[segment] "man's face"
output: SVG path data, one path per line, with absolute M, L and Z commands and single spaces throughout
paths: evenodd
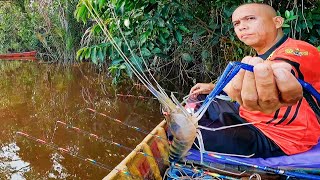
M 262 47 L 268 45 L 273 38 L 277 35 L 277 30 L 276 26 L 274 22 L 272 13 L 268 12 L 268 10 L 261 6 L 254 4 L 250 4 L 241 6 L 235 10 L 232 16 L 232 20 L 235 31 L 238 38 L 247 45 L 248 45 L 254 48 L 257 47 Z

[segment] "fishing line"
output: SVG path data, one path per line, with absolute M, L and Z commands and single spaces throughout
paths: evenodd
M 99 112 L 98 111 L 91 108 L 85 108 L 90 111 L 98 114 L 102 116 L 107 117 L 107 119 L 112 120 L 115 122 L 119 123 L 125 126 L 135 130 L 142 133 L 146 135 L 150 135 L 149 134 L 153 136 L 158 138 L 159 139 L 163 140 L 167 142 L 169 142 L 168 140 L 156 134 L 150 133 L 147 131 L 142 129 L 135 126 L 130 125 L 121 121 L 121 120 L 111 117 L 103 113 Z
M 16 132 L 16 134 L 22 136 L 39 143 L 46 146 L 50 148 L 62 152 L 60 153 L 65 153 L 70 155 L 78 159 L 82 160 L 86 162 L 89 162 L 94 165 L 100 168 L 105 169 L 109 171 L 111 171 L 114 169 L 119 172 L 131 177 L 135 179 L 139 179 L 131 174 L 129 171 L 125 171 L 114 168 L 99 162 L 93 159 L 85 157 L 81 155 L 76 154 L 67 149 L 60 147 L 55 144 L 32 136 L 26 133 L 22 132 Z
M 132 151 L 136 152 L 145 156 L 151 157 L 160 162 L 161 160 L 165 160 L 161 158 L 157 158 L 153 156 L 146 153 L 142 152 L 141 151 L 130 148 L 118 143 L 113 141 L 97 135 L 81 129 L 77 127 L 71 125 L 61 121 L 58 121 L 56 122 L 66 126 L 68 128 L 70 128 L 76 131 L 77 132 L 81 133 L 87 136 L 95 138 L 95 139 L 104 143 L 106 142 L 110 144 L 115 145 L 118 147 L 123 148 L 128 151 L 130 152 Z
M 116 96 L 123 97 L 128 97 L 142 99 L 158 99 L 153 97 L 140 96 L 132 95 L 126 94 L 128 95 L 122 94 L 116 94 Z

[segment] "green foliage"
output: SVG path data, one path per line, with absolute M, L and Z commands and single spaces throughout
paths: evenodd
M 281 10 L 284 11 L 284 17 L 283 15 L 281 16 L 285 18 L 285 23 L 283 27 L 285 33 L 294 38 L 304 40 L 316 46 L 320 46 L 320 29 L 319 31 L 320 25 L 320 4 L 319 0 L 316 4 L 310 5 L 306 4 L 308 11 L 304 10 L 305 6 L 299 5 L 295 6 L 290 10 Z
M 38 39 L 41 43 L 41 50 L 46 56 L 42 57 L 49 60 L 58 62 L 67 63 L 74 62 L 76 54 L 76 50 L 79 49 L 79 45 L 81 40 L 81 32 L 83 29 L 76 20 L 73 15 L 75 8 L 76 8 L 77 0 L 58 0 L 54 1 L 48 0 L 50 1 L 35 1 L 33 5 L 39 17 L 40 21 L 40 25 L 37 30 L 36 34 Z
M 0 2 L 0 42 L 1 40 L 0 47 L 0 53 L 7 53 L 8 51 L 12 52 L 26 51 L 31 50 L 37 48 L 38 42 L 33 31 L 35 27 L 35 24 L 29 22 L 29 18 L 33 18 L 33 15 L 28 16 L 20 11 L 20 9 L 16 6 L 12 6 L 12 4 L 8 2 Z
M 65 63 L 74 62 L 76 51 L 79 47 L 82 34 L 82 28 L 73 16 L 74 11 L 78 0 L 57 0 L 53 1 L 51 0 L 43 1 L 19 0 L 17 1 L 0 1 L 0 38 L 1 42 L 0 49 L 0 53 L 7 53 L 13 51 L 20 52 L 32 50 L 38 50 L 41 59 Z
M 224 68 L 226 63 L 231 60 L 240 60 L 247 55 L 254 55 L 254 51 L 239 41 L 233 31 L 231 20 L 232 13 L 239 4 L 250 2 L 258 2 L 271 3 L 285 19 L 283 27 L 285 33 L 292 37 L 305 40 L 319 47 L 320 33 L 320 15 L 319 2 L 311 0 L 303 2 L 297 1 L 285 3 L 278 3 L 278 1 L 250 0 L 221 0 L 207 1 L 193 0 L 189 1 L 183 0 L 148 0 L 144 1 L 116 0 L 107 1 L 103 0 L 80 0 L 74 14 L 76 18 L 89 26 L 83 38 L 85 40 L 77 54 L 78 60 L 90 60 L 99 66 L 105 63 L 109 65 L 109 70 L 117 82 L 124 77 L 132 77 L 132 73 L 128 66 L 114 48 L 111 41 L 105 37 L 103 27 L 98 26 L 92 15 L 93 11 L 100 17 L 111 35 L 115 38 L 115 42 L 124 53 L 127 58 L 141 71 L 145 71 L 147 66 L 156 76 L 170 78 L 166 82 L 176 79 L 171 83 L 179 86 L 194 83 L 199 79 L 203 81 L 210 81 L 216 78 Z M 146 60 L 146 66 L 142 61 Z
M 184 42 L 184 36 L 190 34 L 190 30 L 184 25 L 193 18 L 190 12 L 180 3 L 176 1 L 171 2 L 167 0 L 159 1 L 140 1 L 134 2 L 129 0 L 99 1 L 84 0 L 79 2 L 75 14 L 76 20 L 87 23 L 89 18 L 93 18 L 89 11 L 96 11 L 105 23 L 109 31 L 115 39 L 116 43 L 128 59 L 132 59 L 134 64 L 143 72 L 146 68 L 143 63 L 142 59 L 146 60 L 148 64 L 152 63 L 152 57 L 157 56 L 164 58 L 168 57 L 173 51 L 175 46 L 180 45 Z M 125 71 L 130 77 L 131 71 L 121 58 L 120 54 L 118 54 L 108 39 L 102 39 L 102 46 L 106 49 L 101 49 L 101 44 L 95 45 L 87 46 L 79 50 L 77 57 L 81 60 L 90 58 L 93 63 L 98 64 L 103 63 L 110 58 L 112 61 L 110 68 L 112 74 L 119 80 Z M 90 35 L 103 36 L 102 28 L 93 23 L 89 30 L 91 32 Z M 95 41 L 94 36 L 90 40 Z M 102 57 L 107 56 L 107 58 Z

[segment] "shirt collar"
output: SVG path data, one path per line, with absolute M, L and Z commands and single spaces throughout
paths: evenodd
M 269 57 L 272 52 L 285 42 L 288 38 L 288 36 L 284 35 L 281 39 L 266 52 L 263 54 L 257 56 L 265 60 Z

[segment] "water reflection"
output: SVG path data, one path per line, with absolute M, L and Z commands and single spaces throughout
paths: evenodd
M 6 179 L 23 179 L 25 173 L 29 171 L 30 171 L 30 163 L 28 163 L 24 161 L 20 158 L 18 153 L 20 149 L 17 145 L 16 143 L 9 143 L 11 144 L 3 145 L 1 146 L 0 155 L 0 172 L 4 174 Z
M 61 154 L 57 153 L 53 153 L 51 156 L 52 165 L 52 169 L 50 173 L 49 171 L 48 177 L 54 179 L 65 179 L 71 175 L 67 173 L 67 169 L 66 168 L 62 166 L 61 162 L 65 159 Z
M 0 117 L 1 121 L 0 132 L 0 141 L 2 149 L 4 155 L 0 156 L 0 179 L 101 179 L 109 173 L 106 169 L 102 169 L 80 159 L 21 136 L 15 136 L 18 130 L 40 139 L 53 143 L 59 147 L 65 148 L 78 155 L 98 161 L 111 168 L 118 164 L 130 151 L 105 142 L 102 142 L 94 138 L 90 138 L 63 125 L 55 123 L 59 120 L 99 136 L 124 145 L 129 148 L 134 148 L 146 135 L 122 125 L 102 116 L 87 110 L 88 107 L 104 113 L 111 117 L 119 119 L 124 122 L 150 132 L 161 120 L 158 102 L 152 99 L 118 98 L 115 94 L 128 94 L 150 96 L 146 91 L 139 90 L 132 86 L 125 86 L 116 90 L 110 85 L 111 81 L 106 80 L 106 73 L 97 74 L 95 69 L 88 65 L 75 66 L 67 68 L 41 64 L 11 62 L 7 63 L 0 62 Z

